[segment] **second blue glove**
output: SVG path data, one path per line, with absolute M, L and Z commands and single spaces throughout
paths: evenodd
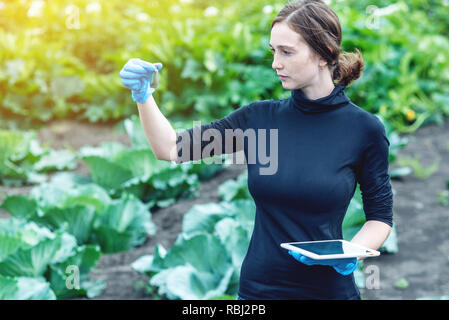
M 337 259 L 332 259 L 318 260 L 312 259 L 297 252 L 290 250 L 287 252 L 294 257 L 298 261 L 307 265 L 326 265 L 331 266 L 339 273 L 343 275 L 348 275 L 352 273 L 357 267 L 357 258 Z

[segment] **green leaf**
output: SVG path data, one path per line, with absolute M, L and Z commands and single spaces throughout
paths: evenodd
M 212 163 L 208 164 L 203 162 L 202 163 L 193 165 L 191 169 L 188 171 L 190 174 L 194 174 L 198 175 L 199 180 L 202 181 L 210 179 L 216 175 L 218 173 L 224 169 L 224 159 L 223 161 L 224 155 L 221 156 L 215 156 L 208 159 L 209 160 L 218 159 L 222 159 L 220 163 Z
M 389 236 L 388 237 L 379 249 L 379 251 L 383 252 L 392 253 L 396 253 L 399 251 L 398 246 L 398 242 L 396 229 L 396 225 L 393 225 L 392 229 Z
M 241 226 L 239 222 L 231 218 L 224 218 L 218 222 L 215 226 L 215 232 L 218 236 L 223 244 L 224 244 L 232 259 L 234 267 L 239 270 L 248 250 L 251 234 L 245 228 Z
M 432 297 L 421 297 L 416 299 L 419 300 L 449 300 L 449 295 L 445 295 L 438 297 L 439 296 L 435 297 L 436 296 Z
M 226 181 L 219 186 L 218 191 L 220 197 L 225 201 L 229 201 L 239 199 L 252 199 L 248 189 L 247 170 L 245 172 L 240 175 L 236 180 L 232 179 Z
M 11 300 L 15 298 L 18 292 L 18 281 L 13 278 L 7 277 L 0 275 L 0 300 Z
M 55 255 L 62 246 L 62 240 L 60 236 L 53 239 L 47 239 L 40 242 L 31 248 L 19 249 L 14 253 L 5 258 L 0 264 L 0 274 L 8 276 L 26 276 L 31 277 L 42 276 Z
M 87 246 L 77 247 L 73 255 L 62 262 L 51 266 L 49 274 L 49 279 L 52 289 L 55 293 L 58 299 L 68 299 L 80 296 L 87 296 L 90 298 L 97 296 L 105 289 L 105 282 L 101 280 L 97 282 L 90 281 L 87 277 L 90 271 L 98 262 L 101 256 L 100 246 L 87 245 Z M 79 276 L 78 283 L 77 283 L 73 276 Z M 80 284 L 78 289 L 75 284 Z M 66 285 L 69 283 L 72 287 Z
M 126 146 L 118 142 L 104 142 L 98 147 L 84 146 L 79 150 L 78 155 L 81 158 L 95 156 L 101 157 L 112 160 L 115 159 L 116 155 L 122 152 L 127 150 Z
M 0 221 L 0 239 L 5 240 L 0 243 L 1 260 L 0 258 L 0 274 L 8 276 L 39 276 L 43 275 L 49 265 L 57 262 L 70 256 L 74 247 L 76 246 L 76 241 L 74 237 L 68 234 L 59 231 L 55 233 L 50 232 L 47 228 L 37 226 L 35 223 L 12 218 L 5 221 Z
M 31 220 L 37 215 L 37 204 L 34 199 L 30 199 L 24 195 L 11 195 L 6 197 L 0 207 L 8 211 L 13 217 L 17 218 L 21 218 Z
M 50 87 L 50 91 L 56 98 L 60 98 L 65 99 L 79 94 L 83 92 L 85 88 L 85 84 L 83 80 L 77 75 L 72 75 L 70 76 L 59 76 L 55 77 L 51 80 Z
M 355 271 L 354 272 L 354 279 L 356 284 L 358 288 L 365 288 L 366 286 L 365 273 L 364 275 L 363 268 L 363 264 L 364 264 L 363 260 L 362 260 L 357 263 L 357 267 Z
M 11 158 L 15 160 L 19 160 L 24 158 L 29 149 L 29 143 L 36 135 L 32 132 L 19 132 L 4 130 L 0 130 L 0 159 L 6 159 Z
M 249 199 L 241 199 L 239 200 L 235 200 L 229 203 L 225 202 L 219 203 L 224 206 L 226 210 L 227 210 L 233 214 L 237 222 L 249 232 L 252 232 L 254 223 L 256 208 L 254 201 Z
M 185 235 L 191 235 L 197 232 L 203 232 L 212 233 L 214 229 L 216 223 L 220 220 L 231 215 L 222 205 L 214 203 L 205 204 L 195 205 L 184 215 L 182 223 L 182 230 Z
M 62 229 L 71 234 L 74 235 L 78 244 L 84 244 L 89 240 L 95 215 L 95 211 L 93 207 L 75 205 L 72 207 L 61 208 L 55 207 L 48 207 L 44 209 L 44 215 L 41 220 L 48 222 L 56 229 Z
M 56 300 L 56 297 L 54 293 L 50 288 L 49 283 L 42 277 L 33 278 L 25 277 L 19 277 L 13 278 L 0 275 L 0 300 Z
M 180 265 L 189 264 L 199 271 L 214 273 L 224 274 L 231 262 L 226 250 L 218 237 L 204 233 L 194 235 L 190 238 L 183 234 L 180 235 L 171 249 L 166 255 L 164 259 L 164 265 L 167 267 L 172 267 Z
M 41 157 L 38 162 L 34 163 L 34 170 L 39 171 L 37 172 L 45 171 L 45 172 L 53 170 L 71 170 L 75 169 L 77 165 L 76 162 L 76 158 L 75 154 L 71 151 L 67 150 L 51 150 L 49 153 Z
M 398 167 L 400 168 L 393 169 L 389 172 L 391 179 L 397 178 L 399 177 L 403 177 L 411 174 L 413 171 L 411 167 Z
M 409 283 L 406 278 L 403 278 L 399 279 L 399 280 L 395 282 L 394 286 L 398 289 L 403 290 L 409 287 Z
M 127 134 L 131 141 L 132 148 L 137 149 L 151 149 L 150 145 L 140 122 L 140 118 L 133 114 L 130 118 L 124 120 L 123 124 Z
M 187 59 L 184 64 L 184 66 L 181 74 L 181 78 L 186 79 L 191 79 L 195 81 L 196 81 L 201 78 L 202 74 L 203 76 L 203 71 L 201 67 L 201 64 L 199 63 L 195 60 L 191 59 Z
M 231 277 L 233 273 L 233 267 L 229 268 L 223 276 L 220 276 L 205 272 L 200 272 L 192 267 L 187 265 L 188 266 L 179 266 L 172 269 L 166 279 L 166 283 L 167 291 L 171 294 L 185 300 L 209 299 L 218 295 L 224 294 L 226 290 Z
M 87 157 L 82 158 L 89 166 L 93 181 L 108 190 L 113 190 L 118 188 L 125 182 L 133 178 L 132 171 L 122 166 L 104 158 L 96 156 L 91 156 Z
M 24 74 L 26 69 L 26 62 L 25 60 L 21 58 L 16 58 L 18 59 L 8 60 L 4 62 L 5 65 L 4 74 L 8 80 L 10 84 L 14 84 L 20 77 L 20 76 Z
M 112 200 L 106 209 L 98 215 L 94 223 L 94 235 L 95 239 L 101 246 L 103 251 L 107 253 L 117 252 L 131 249 L 133 247 L 141 244 L 146 240 L 147 236 L 155 233 L 156 227 L 151 220 L 151 214 L 148 207 L 133 195 L 123 194 L 120 199 Z
M 135 177 L 150 176 L 159 171 L 167 166 L 159 164 L 162 162 L 158 161 L 150 149 L 134 149 L 123 151 L 116 155 L 114 162 L 124 168 L 132 172 L 132 176 Z
M 38 204 L 41 217 L 46 207 L 52 207 L 65 208 L 72 207 L 76 205 L 83 206 L 88 206 L 93 208 L 97 211 L 103 211 L 110 201 L 110 198 L 106 190 L 95 184 L 84 180 L 78 180 L 78 176 L 66 175 L 55 175 L 51 182 L 42 184 L 33 188 L 30 192 L 30 195 Z
M 145 255 L 140 257 L 131 264 L 131 267 L 138 272 L 144 274 L 150 271 L 151 271 L 151 267 L 153 263 L 153 255 Z
M 112 227 L 104 226 L 97 226 L 94 232 L 93 241 L 100 244 L 102 252 L 109 254 L 121 252 L 129 250 L 135 246 L 142 244 L 146 239 L 145 235 L 139 234 L 135 234 L 129 231 L 124 231 L 120 232 Z
M 52 177 L 50 182 L 53 184 L 58 185 L 64 186 L 68 188 L 70 187 L 68 186 L 77 186 L 88 184 L 92 182 L 93 181 L 89 178 L 72 172 L 56 172 Z
M 181 234 L 171 249 L 165 256 L 153 257 L 153 265 L 149 269 L 155 270 L 155 264 L 164 265 L 165 269 L 153 276 L 150 281 L 151 285 L 159 287 L 159 294 L 164 294 L 171 299 L 208 299 L 225 293 L 227 288 L 234 273 L 234 269 L 227 252 L 218 238 L 212 235 L 203 233 L 187 238 Z
M 210 298 L 209 300 L 236 300 L 237 298 L 237 296 L 233 296 L 225 294 L 222 295 L 221 295 L 214 297 Z
M 75 237 L 74 236 L 67 233 L 62 233 L 61 236 L 61 242 L 62 244 L 59 250 L 56 252 L 51 261 L 52 265 L 54 263 L 59 263 L 66 260 L 67 259 L 72 256 L 77 248 L 77 241 Z M 60 232 L 59 230 L 58 233 Z
M 152 275 L 154 273 L 158 272 L 163 271 L 164 267 L 164 259 L 167 253 L 166 249 L 160 244 L 156 244 L 155 250 L 153 255 L 145 255 L 139 258 L 131 265 L 137 272 L 144 273 L 148 275 Z
M 342 224 L 342 228 L 343 230 L 349 228 L 356 227 L 356 226 L 360 227 L 365 223 L 366 219 L 362 204 L 361 203 L 355 196 L 351 200 Z
M 22 241 L 15 236 L 13 235 L 4 234 L 0 234 L 0 261 L 4 260 L 4 259 L 18 250 L 18 249 L 26 246 Z
M 171 205 L 175 204 L 177 200 L 173 198 L 171 199 L 160 200 L 156 201 L 156 205 L 160 208 L 165 208 L 170 206 Z
M 48 238 L 54 238 L 54 234 L 46 228 L 40 227 L 36 224 L 22 219 L 9 218 L 11 219 L 0 219 L 0 234 L 10 236 L 20 241 L 23 248 L 29 248 Z

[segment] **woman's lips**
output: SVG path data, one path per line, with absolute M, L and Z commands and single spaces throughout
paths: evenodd
M 284 80 L 288 78 L 287 76 L 279 76 L 281 80 Z

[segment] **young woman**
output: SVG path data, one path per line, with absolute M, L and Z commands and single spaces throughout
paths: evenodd
M 385 128 L 377 117 L 352 103 L 343 90 L 361 75 L 363 63 L 359 50 L 355 53 L 341 52 L 341 29 L 338 17 L 330 7 L 321 1 L 294 1 L 285 6 L 272 23 L 270 46 L 274 55 L 272 65 L 286 90 L 291 90 L 292 96 L 288 99 L 255 101 L 234 111 L 222 119 L 177 133 L 159 110 L 151 94 L 156 90 L 150 87 L 154 71 L 162 69 L 162 64 L 153 64 L 137 59 L 130 60 L 121 71 L 122 83 L 133 91 L 133 98 L 137 103 L 141 121 L 153 151 L 160 160 L 180 162 L 195 160 L 201 157 L 190 152 L 196 148 L 203 150 L 209 144 L 194 132 L 203 133 L 210 129 L 218 130 L 223 138 L 210 141 L 229 153 L 238 151 L 233 140 L 231 148 L 225 138 L 225 130 L 278 130 L 277 153 L 277 171 L 268 175 L 260 174 L 261 162 L 248 163 L 248 187 L 256 205 L 255 224 L 248 251 L 241 267 L 239 299 L 361 299 L 353 274 L 357 264 L 357 259 L 314 260 L 282 249 L 279 244 L 285 242 L 342 239 L 342 222 L 350 201 L 359 182 L 362 193 L 366 223 L 351 241 L 377 250 L 389 235 L 392 226 L 393 198 L 388 171 L 389 142 L 385 134 Z M 239 134 L 246 158 L 254 151 L 242 142 L 245 135 Z

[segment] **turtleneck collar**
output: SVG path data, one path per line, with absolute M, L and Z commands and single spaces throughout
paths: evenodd
M 337 84 L 331 93 L 327 96 L 314 100 L 307 98 L 304 94 L 301 89 L 292 90 L 292 95 L 291 99 L 292 105 L 300 110 L 305 113 L 318 113 L 327 112 L 343 106 L 351 100 L 345 95 L 344 88 L 347 86 L 343 85 Z

